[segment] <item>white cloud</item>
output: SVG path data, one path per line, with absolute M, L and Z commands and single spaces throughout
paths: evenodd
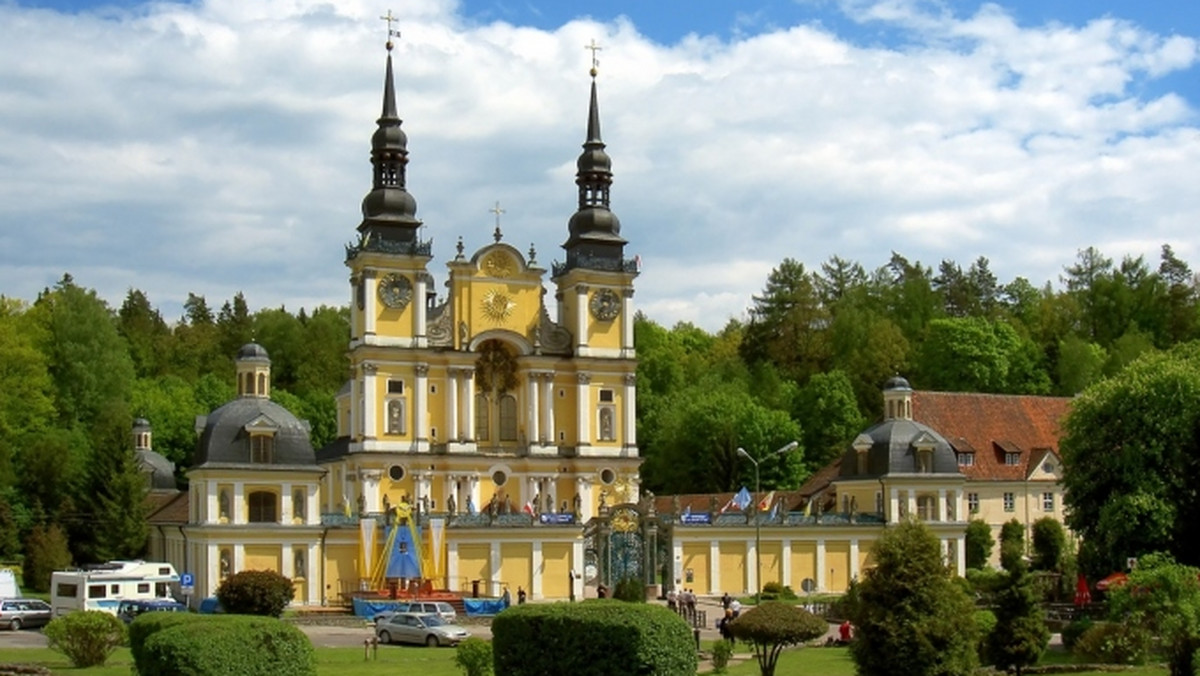
M 904 47 L 858 44 L 818 24 L 763 28 L 765 17 L 743 15 L 733 41 L 691 35 L 670 46 L 649 41 L 628 18 L 604 25 L 580 18 L 553 31 L 461 19 L 452 0 L 404 3 L 395 58 L 397 94 L 410 148 L 409 185 L 435 245 L 435 273 L 461 234 L 469 250 L 491 241 L 491 204 L 502 201 L 505 238 L 524 250 L 532 241 L 543 264 L 558 257 L 575 204 L 574 161 L 583 140 L 588 87 L 586 43 L 600 41 L 602 126 L 616 172 L 612 198 L 632 255 L 640 253 L 646 266 L 638 284 L 637 306 L 663 324 L 689 320 L 712 330 L 741 315 L 773 266 L 789 255 L 813 269 L 835 254 L 876 268 L 894 251 L 934 267 L 945 257 L 965 265 L 983 254 L 1002 281 L 1023 275 L 1039 286 L 1072 261 L 1075 250 L 1094 244 L 1113 259 L 1132 252 L 1154 259 L 1165 242 L 1186 258 L 1200 253 L 1200 195 L 1193 188 L 1200 150 L 1193 106 L 1182 94 L 1144 95 L 1146 82 L 1195 67 L 1200 55 L 1193 37 L 1155 35 L 1117 18 L 1101 17 L 1084 25 L 1019 26 L 1005 10 L 987 4 L 968 17 L 916 0 L 844 3 L 851 18 L 904 33 Z M 342 244 L 354 238 L 360 200 L 370 186 L 369 141 L 380 106 L 384 34 L 377 7 L 365 2 L 211 0 L 75 16 L 0 4 L 0 293 L 30 299 L 66 271 L 118 305 L 129 287 L 142 288 L 172 319 L 190 290 L 217 305 L 241 289 L 255 306 L 342 304 L 347 296 Z

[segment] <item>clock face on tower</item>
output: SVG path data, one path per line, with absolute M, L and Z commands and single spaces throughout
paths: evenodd
M 378 287 L 378 296 L 383 305 L 391 309 L 403 309 L 411 301 L 412 293 L 411 283 L 406 277 L 392 273 L 386 275 L 380 279 Z
M 619 315 L 621 303 L 619 298 L 616 293 L 609 289 L 603 289 L 596 292 L 592 297 L 590 303 L 590 310 L 592 314 L 597 320 L 604 321 L 610 321 L 614 319 Z

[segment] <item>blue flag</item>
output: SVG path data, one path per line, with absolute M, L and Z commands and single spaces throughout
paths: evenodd
M 745 510 L 752 500 L 751 494 L 744 485 L 733 497 L 733 502 L 739 510 Z

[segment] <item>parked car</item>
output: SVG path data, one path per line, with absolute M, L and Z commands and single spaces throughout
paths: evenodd
M 423 644 L 430 647 L 443 646 L 453 646 L 469 637 L 468 631 L 463 627 L 445 622 L 438 615 L 404 612 L 395 614 L 378 623 L 376 629 L 377 638 L 384 643 L 393 642 Z
M 119 603 L 117 616 L 127 623 L 132 622 L 137 616 L 147 612 L 188 612 L 188 607 L 171 599 L 157 599 L 155 600 L 124 600 Z
M 0 602 L 0 627 L 5 626 L 15 631 L 25 627 L 32 627 L 45 626 L 52 618 L 52 610 L 50 605 L 40 599 L 7 599 Z
M 435 614 L 448 623 L 454 624 L 457 619 L 457 613 L 452 605 L 446 602 L 412 602 L 398 604 L 394 609 L 378 613 L 372 618 L 376 625 L 398 613 Z

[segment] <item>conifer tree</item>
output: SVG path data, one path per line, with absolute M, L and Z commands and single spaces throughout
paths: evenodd
M 1037 600 L 1032 577 L 1025 562 L 1018 558 L 1009 571 L 1005 582 L 995 595 L 995 613 L 997 622 L 988 638 L 988 656 L 998 669 L 1015 669 L 1017 676 L 1022 675 L 1024 667 L 1035 664 L 1045 649 L 1050 636 Z

